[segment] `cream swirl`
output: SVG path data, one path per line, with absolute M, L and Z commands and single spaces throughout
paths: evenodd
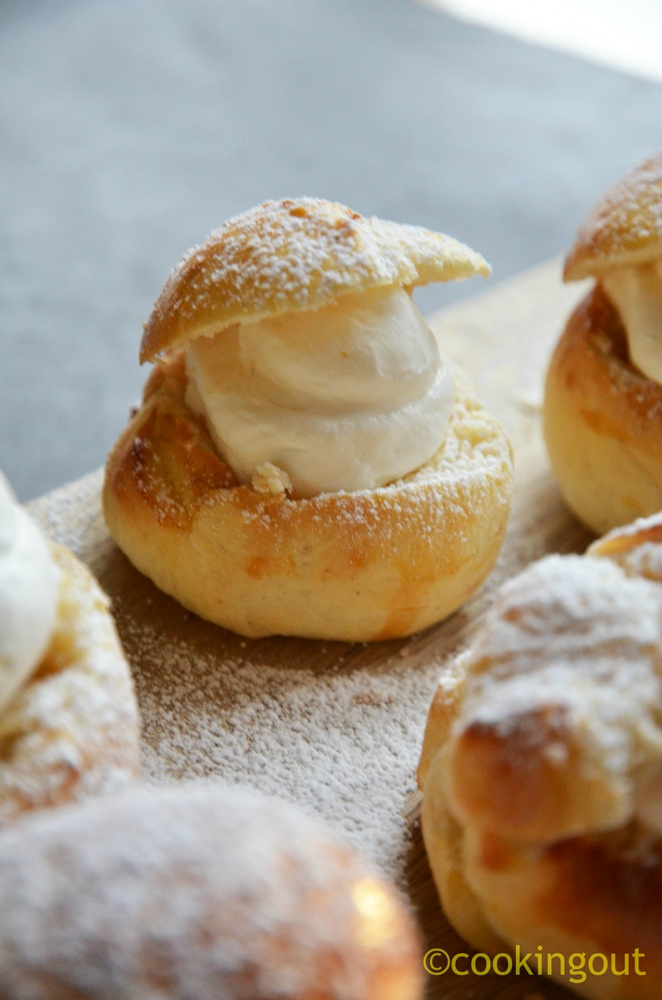
M 334 303 L 315 310 L 292 312 L 230 327 L 211 337 L 199 336 L 187 350 L 187 403 L 194 411 L 204 415 L 217 447 L 243 483 L 250 480 L 256 467 L 267 461 L 288 473 L 296 496 L 375 488 L 402 477 L 430 459 L 444 439 L 454 400 L 454 378 L 449 363 L 441 356 L 434 336 L 408 293 L 399 285 L 344 295 Z
M 45 538 L 26 512 L 16 501 L 2 473 L 0 473 L 0 712 L 38 664 L 49 642 L 55 623 L 60 574 L 50 555 Z
M 607 273 L 601 280 L 607 295 L 619 311 L 627 336 L 630 358 L 644 375 L 662 385 L 662 259 L 646 265 L 618 268 Z

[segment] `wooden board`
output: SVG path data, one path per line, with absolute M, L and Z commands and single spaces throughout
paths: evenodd
M 590 537 L 564 506 L 549 470 L 539 429 L 543 376 L 549 355 L 567 315 L 585 288 L 560 284 L 560 262 L 553 261 L 433 317 L 431 322 L 447 354 L 473 376 L 484 404 L 501 418 L 513 443 L 516 462 L 516 486 L 511 524 L 498 564 L 481 592 L 446 622 L 408 639 L 368 645 L 277 638 L 249 641 L 200 620 L 160 592 L 130 565 L 108 537 L 99 507 L 100 471 L 35 501 L 29 506 L 50 536 L 69 546 L 89 565 L 111 597 L 119 633 L 133 669 L 144 722 L 143 767 L 145 783 L 163 783 L 191 779 L 246 784 L 299 803 L 306 811 L 319 814 L 348 838 L 406 890 L 417 910 L 427 946 L 460 952 L 463 945 L 441 913 L 421 842 L 414 775 L 428 706 L 445 661 L 468 639 L 500 583 L 546 552 L 583 551 Z M 539 978 L 456 976 L 451 973 L 429 980 L 429 997 L 520 998 L 537 996 L 549 999 L 571 996 L 565 990 Z

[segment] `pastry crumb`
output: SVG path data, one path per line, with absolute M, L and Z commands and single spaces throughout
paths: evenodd
M 289 475 L 285 471 L 268 461 L 259 464 L 254 468 L 251 482 L 254 490 L 259 493 L 276 495 L 288 492 L 292 492 L 293 488 Z

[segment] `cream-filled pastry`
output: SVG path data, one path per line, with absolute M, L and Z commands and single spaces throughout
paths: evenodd
M 267 460 L 288 474 L 295 496 L 376 488 L 397 479 L 428 461 L 441 445 L 449 423 L 454 397 L 454 378 L 449 362 L 441 357 L 436 339 L 409 294 L 398 285 L 345 296 L 315 310 L 288 313 L 228 327 L 213 337 L 194 338 L 186 352 L 187 387 L 186 401 L 193 411 L 205 417 L 211 437 L 241 482 L 251 482 L 255 468 Z
M 15 692 L 33 671 L 46 650 L 55 626 L 60 582 L 60 574 L 52 558 L 45 538 L 24 509 L 17 504 L 2 473 L 0 473 L 0 714 Z
M 601 283 L 610 301 L 617 309 L 626 333 L 629 357 L 633 365 L 644 375 L 658 384 L 662 384 L 662 259 L 651 263 L 637 266 L 615 268 L 602 276 Z
M 658 154 L 628 174 L 603 199 L 580 230 L 565 267 L 565 281 L 596 277 L 597 283 L 570 318 L 550 364 L 546 387 L 544 413 L 545 435 L 553 467 L 569 506 L 598 534 L 662 508 L 662 154 Z
M 595 1000 L 657 1000 L 662 973 L 662 517 L 658 516 L 612 533 L 592 546 L 585 556 L 548 556 L 503 586 L 469 647 L 445 672 L 430 708 L 418 773 L 423 796 L 422 829 L 429 860 L 445 912 L 457 930 L 479 951 L 529 956 L 528 966 Z M 570 956 L 576 968 L 588 975 L 570 975 Z
M 293 806 L 241 788 L 190 786 L 139 790 L 39 816 L 0 836 L 0 994 L 4 1000 L 157 1000 L 420 1000 L 424 978 L 419 939 L 414 920 L 394 889 L 346 843 Z
M 331 639 L 371 640 L 408 634 L 443 618 L 467 599 L 490 571 L 507 525 L 512 479 L 510 448 L 498 423 L 483 411 L 463 376 L 453 371 L 412 299 L 412 286 L 490 271 L 481 257 L 452 238 L 415 227 L 364 218 L 338 204 L 307 198 L 266 203 L 228 222 L 185 256 L 169 278 L 146 325 L 140 359 L 157 363 L 145 389 L 143 405 L 110 454 L 104 487 L 104 513 L 112 536 L 132 561 L 162 589 L 205 618 L 252 637 L 280 633 Z
M 119 790 L 135 779 L 138 766 L 138 714 L 131 678 L 108 609 L 108 602 L 89 573 L 67 549 L 48 542 L 26 511 L 18 504 L 0 472 L 0 826 L 33 809 L 63 804 L 89 795 Z

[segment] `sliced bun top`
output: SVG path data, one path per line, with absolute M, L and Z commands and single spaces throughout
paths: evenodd
M 580 280 L 592 276 L 598 277 L 612 269 L 649 263 L 662 255 L 662 151 L 632 170 L 608 191 L 578 231 L 575 243 L 566 260 L 563 279 L 569 281 Z
M 170 275 L 145 326 L 140 353 L 140 362 L 151 361 L 201 335 L 211 335 L 235 323 L 259 319 L 290 311 L 317 309 L 342 295 L 393 284 L 412 286 L 490 273 L 490 267 L 480 255 L 453 238 L 415 226 L 364 218 L 343 205 L 314 198 L 301 198 L 267 202 L 227 221 L 201 244 L 188 252 Z

